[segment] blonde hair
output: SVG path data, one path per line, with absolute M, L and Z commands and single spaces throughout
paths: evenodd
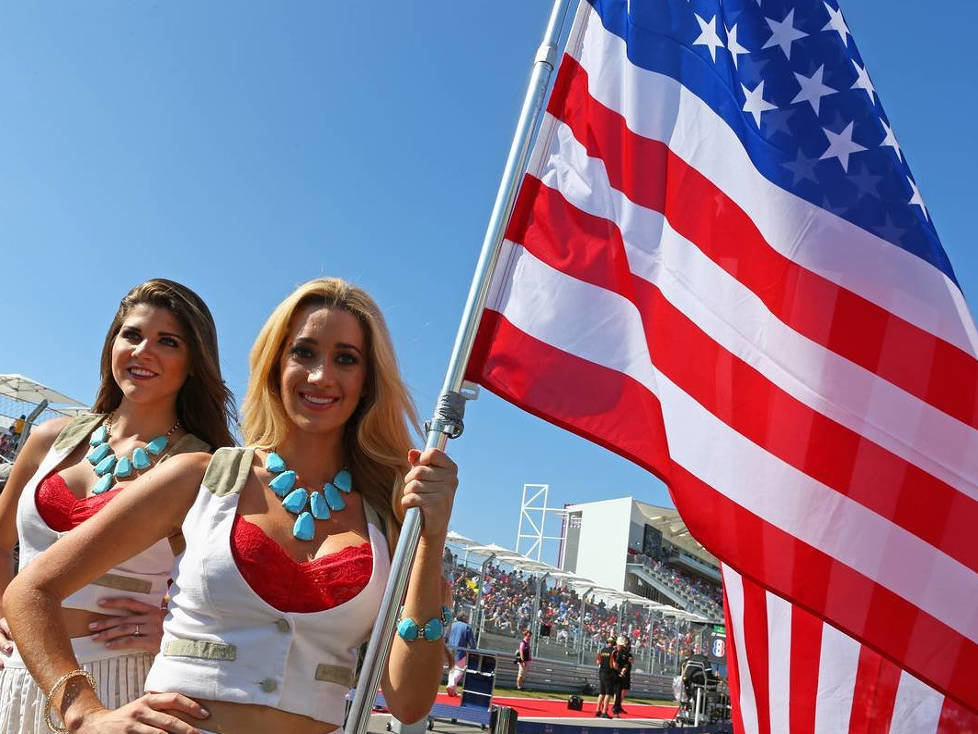
M 310 281 L 300 286 L 276 307 L 262 328 L 251 350 L 249 383 L 242 407 L 242 430 L 245 444 L 265 450 L 272 450 L 284 440 L 289 422 L 279 394 L 279 362 L 293 317 L 303 307 L 311 305 L 344 310 L 358 319 L 366 340 L 367 372 L 362 400 L 346 424 L 343 441 L 347 464 L 353 476 L 355 486 L 372 506 L 388 515 L 388 536 L 393 541 L 403 519 L 400 499 L 404 476 L 409 469 L 407 454 L 412 447 L 411 429 L 419 433 L 416 410 L 400 375 L 389 332 L 384 318 L 374 300 L 363 290 L 338 278 L 323 278 Z

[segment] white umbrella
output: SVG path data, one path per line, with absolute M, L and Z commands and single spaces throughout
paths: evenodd
M 27 403 L 37 404 L 44 400 L 54 404 L 66 404 L 83 408 L 83 404 L 57 391 L 38 382 L 19 374 L 0 374 L 0 396 Z

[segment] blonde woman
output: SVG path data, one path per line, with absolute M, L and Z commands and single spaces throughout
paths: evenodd
M 35 677 L 51 692 L 52 715 L 76 732 L 283 732 L 321 734 L 342 726 L 345 694 L 352 682 L 356 650 L 369 635 L 389 572 L 391 547 L 405 509 L 414 506 L 422 511 L 424 527 L 398 630 L 382 683 L 390 711 L 401 721 L 419 720 L 432 705 L 442 671 L 441 559 L 457 480 L 457 468 L 443 452 L 411 450 L 409 427 L 416 423 L 412 405 L 400 378 L 387 329 L 375 303 L 363 291 L 335 278 L 305 283 L 276 308 L 261 331 L 251 353 L 251 374 L 244 406 L 244 448 L 177 457 L 135 486 L 75 535 L 64 538 L 9 586 L 5 600 L 14 638 L 33 638 L 46 628 L 42 644 L 23 654 Z M 56 613 L 61 599 L 117 561 L 182 528 L 188 544 L 176 570 L 161 650 L 146 681 L 151 692 L 135 703 L 112 710 L 104 706 L 80 672 Z
M 149 476 L 179 453 L 232 444 L 227 421 L 234 410 L 218 366 L 216 328 L 205 303 L 191 290 L 173 281 L 155 279 L 134 287 L 122 300 L 104 341 L 101 358 L 101 383 L 92 413 L 45 422 L 31 433 L 14 466 L 0 501 L 0 587 L 6 587 L 13 575 L 12 558 L 14 545 L 19 542 L 21 570 L 30 565 L 55 541 L 129 491 L 135 477 Z M 60 628 L 80 665 L 97 678 L 100 694 L 114 707 L 141 697 L 146 675 L 162 636 L 162 603 L 176 554 L 183 548 L 179 533 L 174 533 L 130 554 L 119 556 L 106 571 L 62 600 L 59 618 Z M 43 718 L 43 693 L 25 668 L 19 649 L 37 644 L 47 632 L 43 627 L 14 647 L 6 621 L 0 618 L 0 730 L 8 734 L 48 731 Z

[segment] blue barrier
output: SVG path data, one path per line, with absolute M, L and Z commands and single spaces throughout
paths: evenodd
M 467 706 L 435 703 L 427 716 L 430 730 L 430 721 L 436 719 L 448 720 L 453 723 L 460 722 L 479 725 L 483 728 L 487 728 L 491 719 L 491 713 L 489 709 Z M 373 707 L 387 709 L 386 702 L 382 693 L 378 693 Z M 348 701 L 352 700 L 352 696 L 348 696 Z

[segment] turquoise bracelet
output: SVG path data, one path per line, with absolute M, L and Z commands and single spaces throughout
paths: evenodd
M 408 617 L 402 617 L 397 625 L 397 634 L 408 643 L 421 639 L 429 641 L 435 641 L 442 638 L 445 628 L 451 622 L 451 611 L 448 607 L 443 606 L 439 617 L 432 618 L 420 626 L 416 621 Z
M 444 631 L 444 627 L 440 618 L 432 618 L 419 627 L 417 623 L 412 618 L 404 617 L 398 622 L 397 629 L 399 636 L 407 642 L 412 642 L 421 639 L 432 641 L 440 639 Z

